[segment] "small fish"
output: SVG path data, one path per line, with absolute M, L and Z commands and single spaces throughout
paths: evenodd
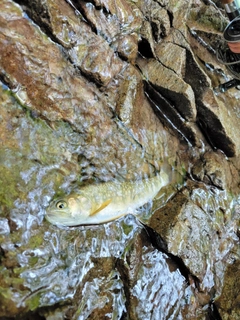
M 114 220 L 126 214 L 131 213 L 151 200 L 156 196 L 161 188 L 169 183 L 169 176 L 163 169 L 161 172 L 152 178 L 127 182 L 108 182 L 96 184 L 91 184 L 83 187 L 78 191 L 52 201 L 46 211 L 46 219 L 52 224 L 64 226 L 70 226 L 94 224 L 99 224 Z

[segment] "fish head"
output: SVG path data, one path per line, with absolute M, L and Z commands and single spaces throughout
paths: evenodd
M 69 195 L 65 197 L 56 199 L 51 202 L 49 206 L 46 210 L 46 219 L 51 223 L 57 225 L 68 226 L 72 226 L 80 224 L 90 215 L 91 203 L 89 199 L 84 196 Z

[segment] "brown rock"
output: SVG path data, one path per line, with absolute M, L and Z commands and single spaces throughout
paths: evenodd
M 194 94 L 191 87 L 185 82 L 172 70 L 166 67 L 159 62 L 153 59 L 152 59 L 146 64 L 140 60 L 137 61 L 145 78 L 148 81 L 168 100 L 173 104 L 174 108 L 176 108 L 183 118 L 187 120 L 195 120 L 196 114 L 196 110 L 195 103 Z
M 232 133 L 232 125 L 235 121 L 234 117 L 231 122 L 231 126 L 227 126 L 227 121 L 223 121 L 223 119 L 229 116 L 225 106 L 217 102 L 212 91 L 213 90 L 207 90 L 203 93 L 201 101 L 198 101 L 198 111 L 199 119 L 202 131 L 207 137 L 211 144 L 217 148 L 223 151 L 227 156 L 232 157 L 236 155 L 237 149 L 239 149 L 237 140 L 234 139 L 235 135 L 235 129 Z
M 94 279 L 101 278 L 101 279 L 105 278 L 111 280 L 111 273 L 115 266 L 115 258 L 108 258 L 96 259 L 92 258 L 95 268 L 91 269 L 84 280 L 82 284 L 79 285 L 73 298 L 72 303 L 72 307 L 67 310 L 65 314 L 65 319 L 73 319 L 77 317 L 79 313 L 79 304 L 82 308 L 86 306 L 88 302 L 87 295 L 92 286 L 94 289 Z M 106 288 L 104 288 L 104 281 L 101 281 L 103 286 L 99 283 L 99 294 L 95 302 L 94 307 L 90 310 L 88 318 L 93 320 L 102 319 L 110 319 L 107 314 L 111 315 L 113 311 L 114 302 L 112 297 L 105 292 Z
M 219 310 L 221 316 L 223 320 L 228 320 L 232 319 L 235 320 L 239 319 L 240 315 L 240 295 L 239 291 L 240 281 L 240 263 L 239 261 L 235 261 L 230 265 L 228 267 L 225 276 L 223 289 L 221 295 L 217 298 L 215 302 Z
M 213 152 L 206 152 L 201 158 L 197 160 L 192 168 L 192 173 L 194 178 L 201 181 L 204 181 L 204 183 L 215 186 L 221 189 L 225 189 L 230 190 L 235 193 L 238 188 L 238 182 L 233 177 L 238 175 L 236 171 L 235 174 L 231 174 L 234 172 L 234 167 L 226 158 L 223 153 L 219 152 L 211 153 Z
M 167 240 L 167 236 L 170 228 L 176 223 L 177 219 L 178 216 L 181 215 L 181 211 L 184 207 L 188 200 L 188 195 L 189 197 L 187 190 L 186 190 L 176 194 L 166 205 L 162 207 L 155 210 L 152 216 L 149 221 L 148 225 L 158 233 L 166 240 Z M 157 207 L 157 202 L 156 200 L 155 206 Z
M 97 32 L 100 35 L 106 40 L 111 47 L 119 53 L 121 57 L 133 63 L 136 59 L 138 42 L 138 35 L 142 22 L 142 13 L 132 4 L 125 1 L 119 1 L 115 2 L 106 0 L 104 1 L 96 1 L 95 5 L 91 3 L 87 4 L 83 2 L 79 4 L 79 6 L 85 17 L 91 25 Z
M 147 0 L 145 0 L 141 2 L 137 2 L 136 4 L 140 10 L 150 23 L 152 32 L 153 40 L 157 43 L 167 36 L 170 32 L 171 24 L 169 17 L 168 11 L 167 11 L 165 6 L 162 4 L 158 2 Z
M 186 49 L 174 43 L 164 42 L 156 46 L 155 51 L 156 56 L 159 61 L 167 68 L 171 70 L 177 74 L 177 76 L 182 77 L 184 78 L 185 74 L 186 66 Z
M 187 51 L 187 60 L 185 81 L 190 84 L 194 92 L 196 99 L 198 122 L 204 135 L 212 146 L 221 150 L 228 156 L 232 157 L 238 153 L 239 147 L 239 141 L 235 139 L 236 135 L 232 130 L 235 126 L 236 118 L 231 110 L 227 110 L 225 105 L 222 104 L 214 94 L 210 87 L 210 80 L 206 74 L 201 68 L 194 57 L 192 51 Z
M 82 73 L 93 79 L 97 83 L 101 85 L 107 85 L 115 75 L 119 73 L 123 66 L 121 61 L 107 43 L 102 37 L 94 33 L 89 25 L 87 25 L 83 18 L 75 13 L 66 1 L 62 0 L 57 2 L 50 0 L 45 2 L 39 1 L 34 2 L 30 1 L 25 1 L 27 6 L 27 12 L 33 19 L 35 21 L 43 26 L 47 33 L 51 33 L 52 38 L 66 48 L 69 56 L 73 63 L 80 69 Z M 102 63 L 103 56 L 105 56 L 104 63 Z

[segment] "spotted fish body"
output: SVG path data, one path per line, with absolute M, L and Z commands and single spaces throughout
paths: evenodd
M 64 226 L 71 226 L 93 224 L 99 224 L 114 220 L 128 213 L 134 213 L 134 211 L 154 198 L 162 187 L 169 183 L 169 176 L 163 169 L 159 174 L 152 178 L 145 179 L 127 182 L 108 182 L 96 184 L 91 184 L 83 187 L 77 192 L 72 193 L 62 198 L 59 198 L 50 203 L 50 205 L 46 211 L 46 219 L 53 224 Z

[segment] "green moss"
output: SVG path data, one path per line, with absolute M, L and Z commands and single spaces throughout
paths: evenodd
M 21 275 L 24 270 L 25 272 L 25 267 L 15 267 L 13 270 L 14 275 L 17 276 Z
M 18 278 L 11 278 L 11 286 L 16 289 L 16 288 L 19 289 L 19 286 L 20 288 L 23 287 L 24 281 L 24 279 L 20 278 L 16 277 Z
M 122 226 L 125 234 L 128 235 L 132 232 L 133 226 L 132 225 L 128 225 L 123 223 Z
M 37 264 L 35 263 L 37 263 L 39 258 L 36 256 L 34 256 L 30 258 L 29 257 L 28 264 L 31 268 L 32 267 L 35 265 Z
M 32 294 L 30 298 L 26 300 L 26 306 L 27 306 L 29 310 L 33 311 L 35 310 L 39 307 L 41 294 L 39 293 L 34 295 L 33 296 Z
M 39 234 L 39 235 L 32 236 L 28 244 L 28 248 L 29 248 L 33 249 L 38 248 L 42 245 L 43 241 L 43 234 Z
M 18 197 L 19 193 L 17 189 L 17 181 L 21 179 L 19 174 L 19 170 L 14 170 L 14 168 L 9 169 L 4 166 L 0 166 L 0 175 L 1 179 L 0 188 L 0 204 L 7 206 L 8 208 L 12 208 L 14 200 Z
M 7 289 L 9 288 L 13 288 L 17 289 L 25 287 L 24 286 L 24 279 L 20 277 L 19 278 L 20 273 L 18 274 L 12 273 L 12 271 L 8 269 L 4 268 L 2 269 L 0 269 L 1 274 L 0 281 L 0 291 L 3 295 L 7 297 L 8 296 L 8 292 Z
M 191 10 L 190 17 L 188 17 L 192 20 L 196 21 L 200 24 L 210 29 L 220 32 L 222 32 L 225 28 L 227 24 L 227 20 L 225 20 L 214 11 L 213 10 L 212 8 L 206 7 L 202 7 L 199 11 L 197 10 Z
M 0 287 L 0 302 L 1 300 L 0 307 L 0 318 L 2 319 L 6 319 L 6 314 L 9 318 L 13 319 L 11 318 L 17 319 L 17 315 L 19 315 L 19 309 L 23 309 L 17 307 L 15 302 L 13 298 L 13 294 L 11 290 L 10 289 L 6 289 L 2 290 Z
M 7 300 L 11 299 L 12 295 L 12 293 L 10 289 L 8 288 L 1 288 L 0 286 L 0 300 L 5 299 L 9 299 Z

